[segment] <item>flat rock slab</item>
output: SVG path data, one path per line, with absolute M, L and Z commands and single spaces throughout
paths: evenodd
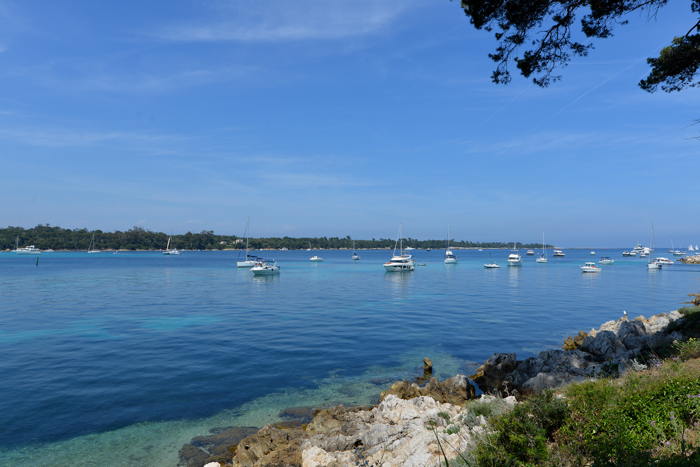
M 211 435 L 198 436 L 194 438 L 180 449 L 180 465 L 191 467 L 200 467 L 210 462 L 229 461 L 232 456 L 232 448 L 236 446 L 241 440 L 250 435 L 257 432 L 258 427 L 227 427 L 225 428 L 217 428 L 210 430 Z

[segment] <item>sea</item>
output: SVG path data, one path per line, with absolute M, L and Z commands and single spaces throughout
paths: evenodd
M 385 250 L 359 251 L 360 261 L 351 261 L 351 251 L 267 251 L 255 253 L 278 262 L 282 270 L 277 277 L 256 277 L 247 269 L 236 269 L 237 252 L 184 252 L 176 257 L 155 252 L 83 253 L 54 252 L 32 257 L 0 252 L 0 465 L 42 465 L 177 466 L 179 449 L 194 437 L 225 426 L 261 426 L 279 420 L 279 412 L 287 407 L 370 404 L 393 381 L 418 376 L 423 357 L 430 357 L 440 378 L 461 372 L 469 374 L 494 352 L 515 352 L 520 359 L 561 345 L 565 337 L 623 316 L 650 315 L 679 308 L 691 292 L 700 292 L 700 267 L 676 264 L 648 272 L 644 258 L 623 257 L 620 250 L 569 250 L 564 258 L 552 258 L 542 265 L 522 250 L 523 264 L 519 268 L 506 266 L 507 250 L 456 250 L 459 264 L 443 265 L 444 250 L 412 251 L 419 265 L 411 273 L 385 273 L 381 265 L 392 253 Z M 599 273 L 583 274 L 578 266 L 604 255 L 616 259 Z M 501 269 L 484 269 L 483 263 L 500 262 Z M 309 262 L 312 253 L 324 257 L 324 262 Z

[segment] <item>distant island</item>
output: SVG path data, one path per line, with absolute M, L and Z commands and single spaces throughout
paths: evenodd
M 69 229 L 47 225 L 38 225 L 32 228 L 8 227 L 0 229 L 0 250 L 12 250 L 17 246 L 34 245 L 40 249 L 69 250 L 87 250 L 94 236 L 94 248 L 101 250 L 164 250 L 170 236 L 170 247 L 185 250 L 220 250 L 245 248 L 245 238 L 233 235 L 219 235 L 207 230 L 196 233 L 189 232 L 177 235 L 170 235 L 166 233 L 150 231 L 140 227 L 134 227 L 125 231 L 106 232 L 101 230 Z M 254 249 L 353 249 L 353 240 L 350 236 L 340 237 L 284 237 L 249 238 L 249 248 Z M 517 248 L 541 248 L 541 244 L 515 242 L 479 242 L 450 240 L 450 248 L 510 248 L 515 243 Z M 354 239 L 356 249 L 385 249 L 394 247 L 395 239 L 384 238 L 374 239 L 368 240 Z M 445 248 L 446 239 L 428 240 L 404 238 L 404 247 L 420 249 L 433 249 Z

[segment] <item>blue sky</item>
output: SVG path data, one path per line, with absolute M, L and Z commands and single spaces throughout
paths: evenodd
M 510 86 L 496 86 L 488 80 L 493 65 L 486 55 L 496 46 L 490 34 L 473 30 L 455 2 L 435 0 L 313 0 L 287 1 L 213 0 L 93 2 L 0 0 L 0 220 L 0 225 L 34 225 L 39 223 L 110 230 L 138 226 L 175 233 L 211 229 L 221 233 L 240 233 L 249 215 L 254 235 L 351 235 L 358 238 L 391 237 L 402 222 L 407 236 L 442 239 L 449 223 L 455 239 L 536 241 L 544 230 L 548 240 L 559 245 L 624 246 L 649 237 L 650 222 L 655 222 L 658 243 L 700 243 L 700 141 L 692 137 L 699 135 L 700 88 L 674 94 L 642 92 L 635 83 L 647 73 L 646 59 L 695 22 L 686 1 L 673 2 L 652 19 L 646 13 L 634 14 L 613 39 L 597 42 L 595 51 L 564 69 L 562 81 L 542 90 L 516 75 Z

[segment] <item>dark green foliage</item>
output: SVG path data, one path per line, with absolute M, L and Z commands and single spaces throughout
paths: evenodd
M 700 306 L 691 306 L 679 309 L 679 312 L 683 315 L 683 319 L 675 321 L 669 325 L 669 331 L 679 331 L 687 337 L 700 337 Z
M 559 447 L 574 457 L 581 457 L 591 460 L 596 464 L 643 465 L 650 463 L 655 450 L 667 443 L 678 442 L 685 430 L 697 423 L 699 399 L 692 396 L 700 394 L 700 375 L 697 370 L 688 371 L 677 363 L 667 362 L 661 370 L 627 376 L 622 382 L 614 380 L 603 380 L 570 386 L 566 392 L 569 409 L 569 417 L 557 436 Z
M 665 92 L 679 91 L 686 87 L 693 87 L 699 85 L 700 81 L 693 80 L 700 65 L 700 34 L 692 34 L 682 37 L 675 37 L 670 45 L 661 50 L 658 58 L 648 58 L 647 62 L 651 65 L 651 73 L 639 83 L 640 87 L 646 91 L 653 92 L 660 86 Z
M 523 401 L 511 411 L 492 420 L 493 433 L 482 439 L 472 453 L 476 464 L 482 466 L 539 465 L 622 465 L 626 466 L 649 465 L 699 465 L 700 453 L 700 363 L 697 359 L 685 362 L 667 361 L 659 368 L 629 375 L 619 379 L 606 379 L 571 385 L 564 389 L 564 398 L 557 398 L 551 393 L 544 393 Z
M 148 231 L 137 226 L 127 231 L 105 232 L 100 230 L 90 231 L 86 229 L 67 229 L 46 225 L 40 225 L 33 228 L 9 227 L 0 229 L 0 250 L 14 249 L 17 238 L 20 247 L 32 244 L 41 249 L 70 250 L 84 250 L 88 248 L 93 234 L 95 234 L 95 249 L 157 250 L 166 248 L 169 235 L 165 233 Z M 274 249 L 285 248 L 292 249 L 319 248 L 336 249 L 341 248 L 352 249 L 353 242 L 350 236 L 342 237 L 299 238 L 285 237 L 251 238 L 248 245 L 253 249 Z M 199 233 L 189 233 L 178 235 L 172 235 L 171 247 L 179 249 L 205 250 L 218 249 L 241 249 L 245 247 L 244 239 L 234 235 L 217 235 L 212 231 L 203 231 Z M 376 248 L 394 248 L 395 239 L 373 239 L 371 240 L 356 240 L 355 245 L 357 249 Z M 513 243 L 499 242 L 485 242 L 451 241 L 452 247 L 508 248 Z M 404 246 L 411 246 L 415 248 L 445 248 L 445 240 L 420 240 L 408 238 L 404 240 Z M 518 248 L 540 248 L 539 244 L 527 244 L 517 243 Z
M 494 34 L 498 44 L 495 51 L 488 55 L 497 65 L 491 79 L 496 83 L 508 83 L 511 78 L 509 67 L 513 62 L 524 77 L 532 77 L 533 82 L 540 86 L 546 86 L 561 78 L 553 73 L 558 68 L 567 65 L 573 56 L 586 56 L 593 46 L 590 40 L 612 37 L 614 27 L 628 22 L 624 19 L 632 12 L 645 10 L 653 15 L 658 9 L 667 4 L 668 0 L 508 0 L 462 0 L 461 6 L 475 28 L 490 31 L 497 30 Z M 687 86 L 698 85 L 692 81 L 700 63 L 700 21 L 688 30 L 679 25 L 685 36 L 675 38 L 670 46 L 664 49 L 658 58 L 649 59 L 652 70 L 649 76 L 639 83 L 642 88 L 653 93 L 659 85 L 666 92 L 679 90 Z M 687 0 L 693 13 L 700 10 L 700 0 Z
M 511 411 L 492 420 L 492 426 L 495 432 L 477 445 L 474 453 L 474 458 L 478 465 L 488 466 L 505 465 L 538 465 L 544 463 L 549 457 L 547 445 L 553 434 L 562 424 L 566 420 L 568 411 L 566 403 L 548 391 L 535 396 L 523 403 L 519 404 Z

